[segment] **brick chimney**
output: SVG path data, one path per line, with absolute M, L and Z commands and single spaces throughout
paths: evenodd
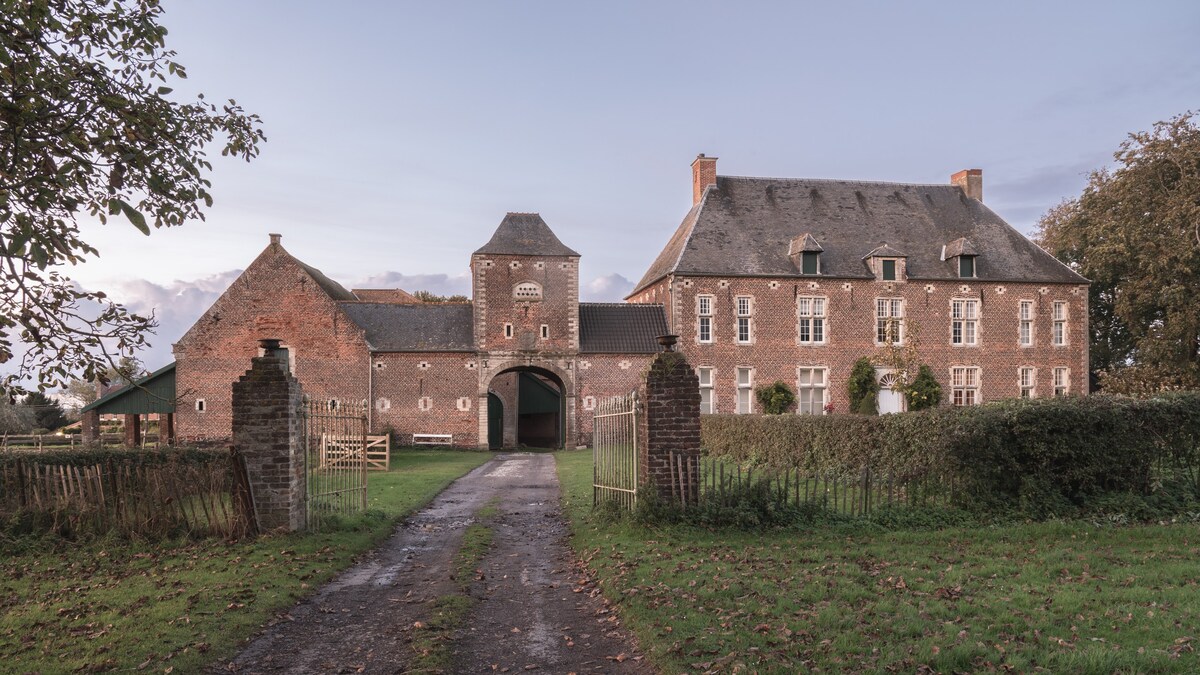
M 956 172 L 952 175 L 950 179 L 951 184 L 961 187 L 967 197 L 982 202 L 983 192 L 983 181 L 981 169 L 967 169 Z
M 707 187 L 716 184 L 716 167 L 717 157 L 707 157 L 702 153 L 691 163 L 693 174 L 693 206 L 699 203 Z
M 271 245 L 280 245 L 281 241 L 282 235 L 277 233 L 270 233 L 269 236 Z

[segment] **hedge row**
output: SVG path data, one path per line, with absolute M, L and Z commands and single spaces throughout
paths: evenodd
M 795 468 L 815 474 L 853 475 L 866 468 L 904 480 L 936 478 L 951 481 L 967 505 L 1001 509 L 1034 501 L 1079 506 L 1100 495 L 1119 493 L 1148 494 L 1167 479 L 1200 491 L 1200 392 L 1186 392 L 1145 399 L 1102 396 L 1003 401 L 974 407 L 937 409 L 896 415 L 764 416 L 715 415 L 702 417 L 702 443 L 708 455 L 748 464 Z
M 228 461 L 230 455 L 228 448 L 192 448 L 168 447 L 159 449 L 119 448 L 100 448 L 60 449 L 37 452 L 14 451 L 0 454 L 0 469 L 17 464 L 68 466 L 78 467 L 115 464 L 134 466 L 158 465 L 170 462 L 188 464 L 203 464 Z

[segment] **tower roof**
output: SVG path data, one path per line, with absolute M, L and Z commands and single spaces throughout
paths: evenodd
M 504 218 L 489 241 L 474 254 L 559 256 L 579 256 L 579 254 L 562 243 L 538 213 L 515 213 L 509 212 Z

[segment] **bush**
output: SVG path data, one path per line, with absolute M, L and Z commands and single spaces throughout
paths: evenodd
M 942 389 L 934 376 L 931 368 L 925 364 L 919 367 L 918 374 L 905 392 L 909 411 L 917 411 L 938 406 L 942 399 Z
M 790 411 L 796 402 L 796 395 L 788 385 L 780 381 L 776 381 L 772 385 L 761 387 L 756 391 L 756 396 L 764 413 L 771 415 L 779 415 Z
M 879 386 L 875 376 L 875 370 L 869 358 L 864 357 L 856 361 L 852 369 L 848 383 L 849 407 L 851 412 L 873 415 L 877 413 L 876 400 Z M 869 413 L 867 410 L 868 406 L 867 399 L 869 399 Z
M 1038 519 L 1092 513 L 1112 495 L 1131 494 L 1153 499 L 1147 507 L 1130 510 L 1148 512 L 1192 502 L 1185 496 L 1159 496 L 1165 479 L 1190 484 L 1194 493 L 1200 490 L 1200 393 L 1188 392 L 1143 399 L 1100 396 L 1004 401 L 966 408 L 938 408 L 895 415 L 758 416 L 706 415 L 701 419 L 702 445 L 709 456 L 746 464 L 799 469 L 804 472 L 855 475 L 864 468 L 902 480 L 951 481 L 959 506 L 976 511 L 1019 514 Z

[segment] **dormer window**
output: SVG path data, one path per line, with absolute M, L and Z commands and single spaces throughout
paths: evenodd
M 519 282 L 514 286 L 513 295 L 514 299 L 521 301 L 540 301 L 542 298 L 542 286 L 536 282 L 531 281 Z
M 821 264 L 820 257 L 823 249 L 811 234 L 806 233 L 792 239 L 789 245 L 789 257 L 802 275 L 821 275 Z
M 979 252 L 967 238 L 960 238 L 946 244 L 943 248 L 942 260 L 948 260 L 957 266 L 958 276 L 962 278 L 974 278 L 976 274 L 976 258 Z
M 903 281 L 906 277 L 905 254 L 891 248 L 887 244 L 883 244 L 864 256 L 864 260 L 878 281 Z

